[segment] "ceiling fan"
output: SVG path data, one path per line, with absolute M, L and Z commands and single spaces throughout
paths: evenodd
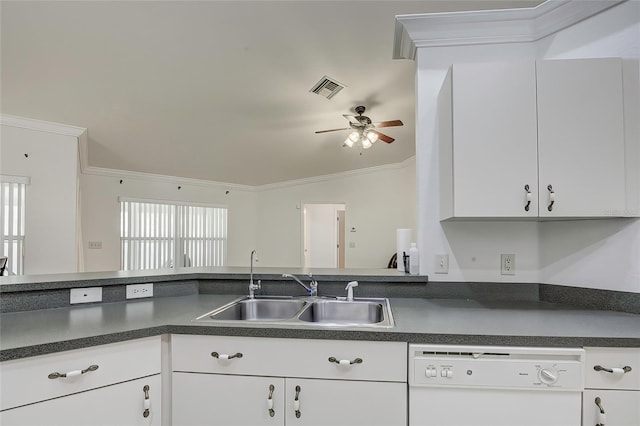
M 346 114 L 342 115 L 349 121 L 349 128 L 344 128 L 316 131 L 315 134 L 353 129 L 344 142 L 343 146 L 351 147 L 355 144 L 360 144 L 363 149 L 368 149 L 379 139 L 387 143 L 392 143 L 395 139 L 374 129 L 379 128 L 399 126 L 403 125 L 402 121 L 398 120 L 385 121 L 373 123 L 369 117 L 362 115 L 366 109 L 364 106 L 356 106 L 354 110 L 359 115 L 352 115 Z

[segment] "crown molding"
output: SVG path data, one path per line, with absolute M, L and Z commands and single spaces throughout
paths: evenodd
M 0 114 L 0 124 L 15 127 L 46 132 L 80 138 L 88 129 L 79 127 L 72 126 L 50 122 L 34 119 L 2 114 Z
M 255 191 L 255 186 L 239 184 L 219 182 L 199 179 L 180 177 L 147 173 L 98 167 L 92 166 L 87 166 L 82 169 L 82 173 L 88 175 L 92 175 L 122 179 L 132 179 L 182 185 L 186 185 L 222 189 L 234 189 L 234 190 L 251 192 Z
M 117 178 L 120 179 L 133 179 L 184 185 L 188 185 L 221 189 L 231 189 L 248 192 L 257 192 L 285 188 L 295 186 L 324 182 L 351 176 L 362 175 L 395 169 L 401 169 L 409 166 L 415 163 L 415 155 L 408 159 L 398 163 L 389 164 L 319 176 L 255 186 L 220 182 L 197 179 L 154 174 L 89 166 L 82 168 L 83 174 Z
M 259 191 L 274 190 L 294 186 L 325 182 L 342 178 L 368 174 L 395 169 L 403 169 L 415 163 L 415 155 L 401 162 L 364 168 L 324 175 L 305 178 L 262 185 L 254 187 Z
M 549 0 L 533 8 L 423 14 L 401 15 L 396 16 L 393 53 L 393 59 L 415 59 L 417 48 L 486 44 L 534 42 L 555 33 L 627 0 Z

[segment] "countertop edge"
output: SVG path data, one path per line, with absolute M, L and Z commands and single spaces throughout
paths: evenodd
M 640 338 L 557 336 L 486 335 L 470 334 L 444 334 L 383 331 L 321 329 L 229 327 L 215 327 L 195 325 L 163 325 L 152 327 L 75 339 L 0 350 L 0 362 L 9 361 L 113 343 L 166 334 L 180 334 L 247 337 L 278 338 L 370 341 L 386 341 L 427 344 L 480 345 L 565 347 L 640 347 Z
M 248 280 L 250 275 L 249 268 L 233 268 L 233 270 L 207 270 L 199 268 L 195 270 L 189 269 L 178 269 L 167 271 L 140 271 L 104 273 L 81 273 L 18 277 L 0 277 L 0 294 L 4 293 L 36 291 L 98 286 L 108 286 L 145 283 L 197 280 Z M 311 272 L 318 281 L 343 281 L 360 280 L 374 282 L 417 284 L 425 284 L 429 281 L 427 275 L 412 275 L 392 269 L 373 270 L 369 269 L 350 269 L 346 270 L 293 268 L 257 268 L 253 274 L 253 279 L 270 280 L 282 280 L 282 273 L 300 274 L 305 275 Z

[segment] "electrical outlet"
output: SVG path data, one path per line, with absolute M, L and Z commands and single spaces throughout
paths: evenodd
M 142 298 L 151 297 L 153 296 L 153 283 L 145 283 L 147 284 L 142 284 L 126 285 L 126 299 Z
M 74 288 L 70 289 L 70 304 L 88 303 L 95 302 L 102 302 L 102 287 L 90 287 L 88 288 Z
M 515 275 L 515 254 L 501 254 L 500 260 L 501 270 L 501 275 Z
M 448 254 L 441 254 L 435 256 L 435 270 L 434 268 L 435 273 L 444 274 L 448 274 L 449 270 L 449 258 Z
M 89 241 L 88 244 L 88 248 L 91 249 L 102 249 L 102 242 L 100 241 Z

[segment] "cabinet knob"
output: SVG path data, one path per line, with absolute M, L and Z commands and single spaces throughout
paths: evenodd
M 301 388 L 298 384 L 295 388 L 296 394 L 295 392 L 294 403 L 294 407 L 296 419 L 301 417 L 300 405 L 299 396 L 301 389 Z
M 530 210 L 530 206 L 532 199 L 532 194 L 530 188 L 531 187 L 527 184 L 524 187 L 525 192 L 526 190 L 526 198 L 525 196 L 526 204 L 524 210 L 528 212 Z
M 597 406 L 599 410 L 597 415 L 597 419 L 598 423 L 594 426 L 605 426 L 606 418 L 605 412 L 600 397 L 596 397 L 595 399 L 595 403 Z
M 64 373 L 54 372 L 49 374 L 47 378 L 51 379 L 65 378 L 77 376 L 90 372 L 97 370 L 100 367 L 97 365 L 92 365 L 82 370 L 75 370 Z
M 274 417 L 275 416 L 275 412 L 273 408 L 274 405 L 273 400 L 273 393 L 276 387 L 272 384 L 270 384 L 269 389 L 269 393 L 267 401 L 268 412 L 270 417 Z
M 356 358 L 353 360 L 339 360 L 332 356 L 328 358 L 328 361 L 340 365 L 345 365 L 360 364 L 364 361 L 360 358 Z
M 211 355 L 213 357 L 222 360 L 227 360 L 235 358 L 242 358 L 243 354 L 239 352 L 235 354 L 231 355 L 225 354 L 220 354 L 217 352 L 212 352 Z
M 146 384 L 143 388 L 144 396 L 144 401 L 143 406 L 144 410 L 143 413 L 143 417 L 145 418 L 149 417 L 150 413 L 150 402 L 149 391 L 150 387 Z
M 606 368 L 599 365 L 595 365 L 594 368 L 595 371 L 603 371 L 609 373 L 616 374 L 622 374 L 627 373 L 632 371 L 632 367 L 628 366 L 625 366 L 621 368 Z
M 555 193 L 551 184 L 550 183 L 547 187 L 547 188 L 549 192 L 549 201 L 548 208 L 547 206 L 548 211 L 552 211 L 555 200 Z

